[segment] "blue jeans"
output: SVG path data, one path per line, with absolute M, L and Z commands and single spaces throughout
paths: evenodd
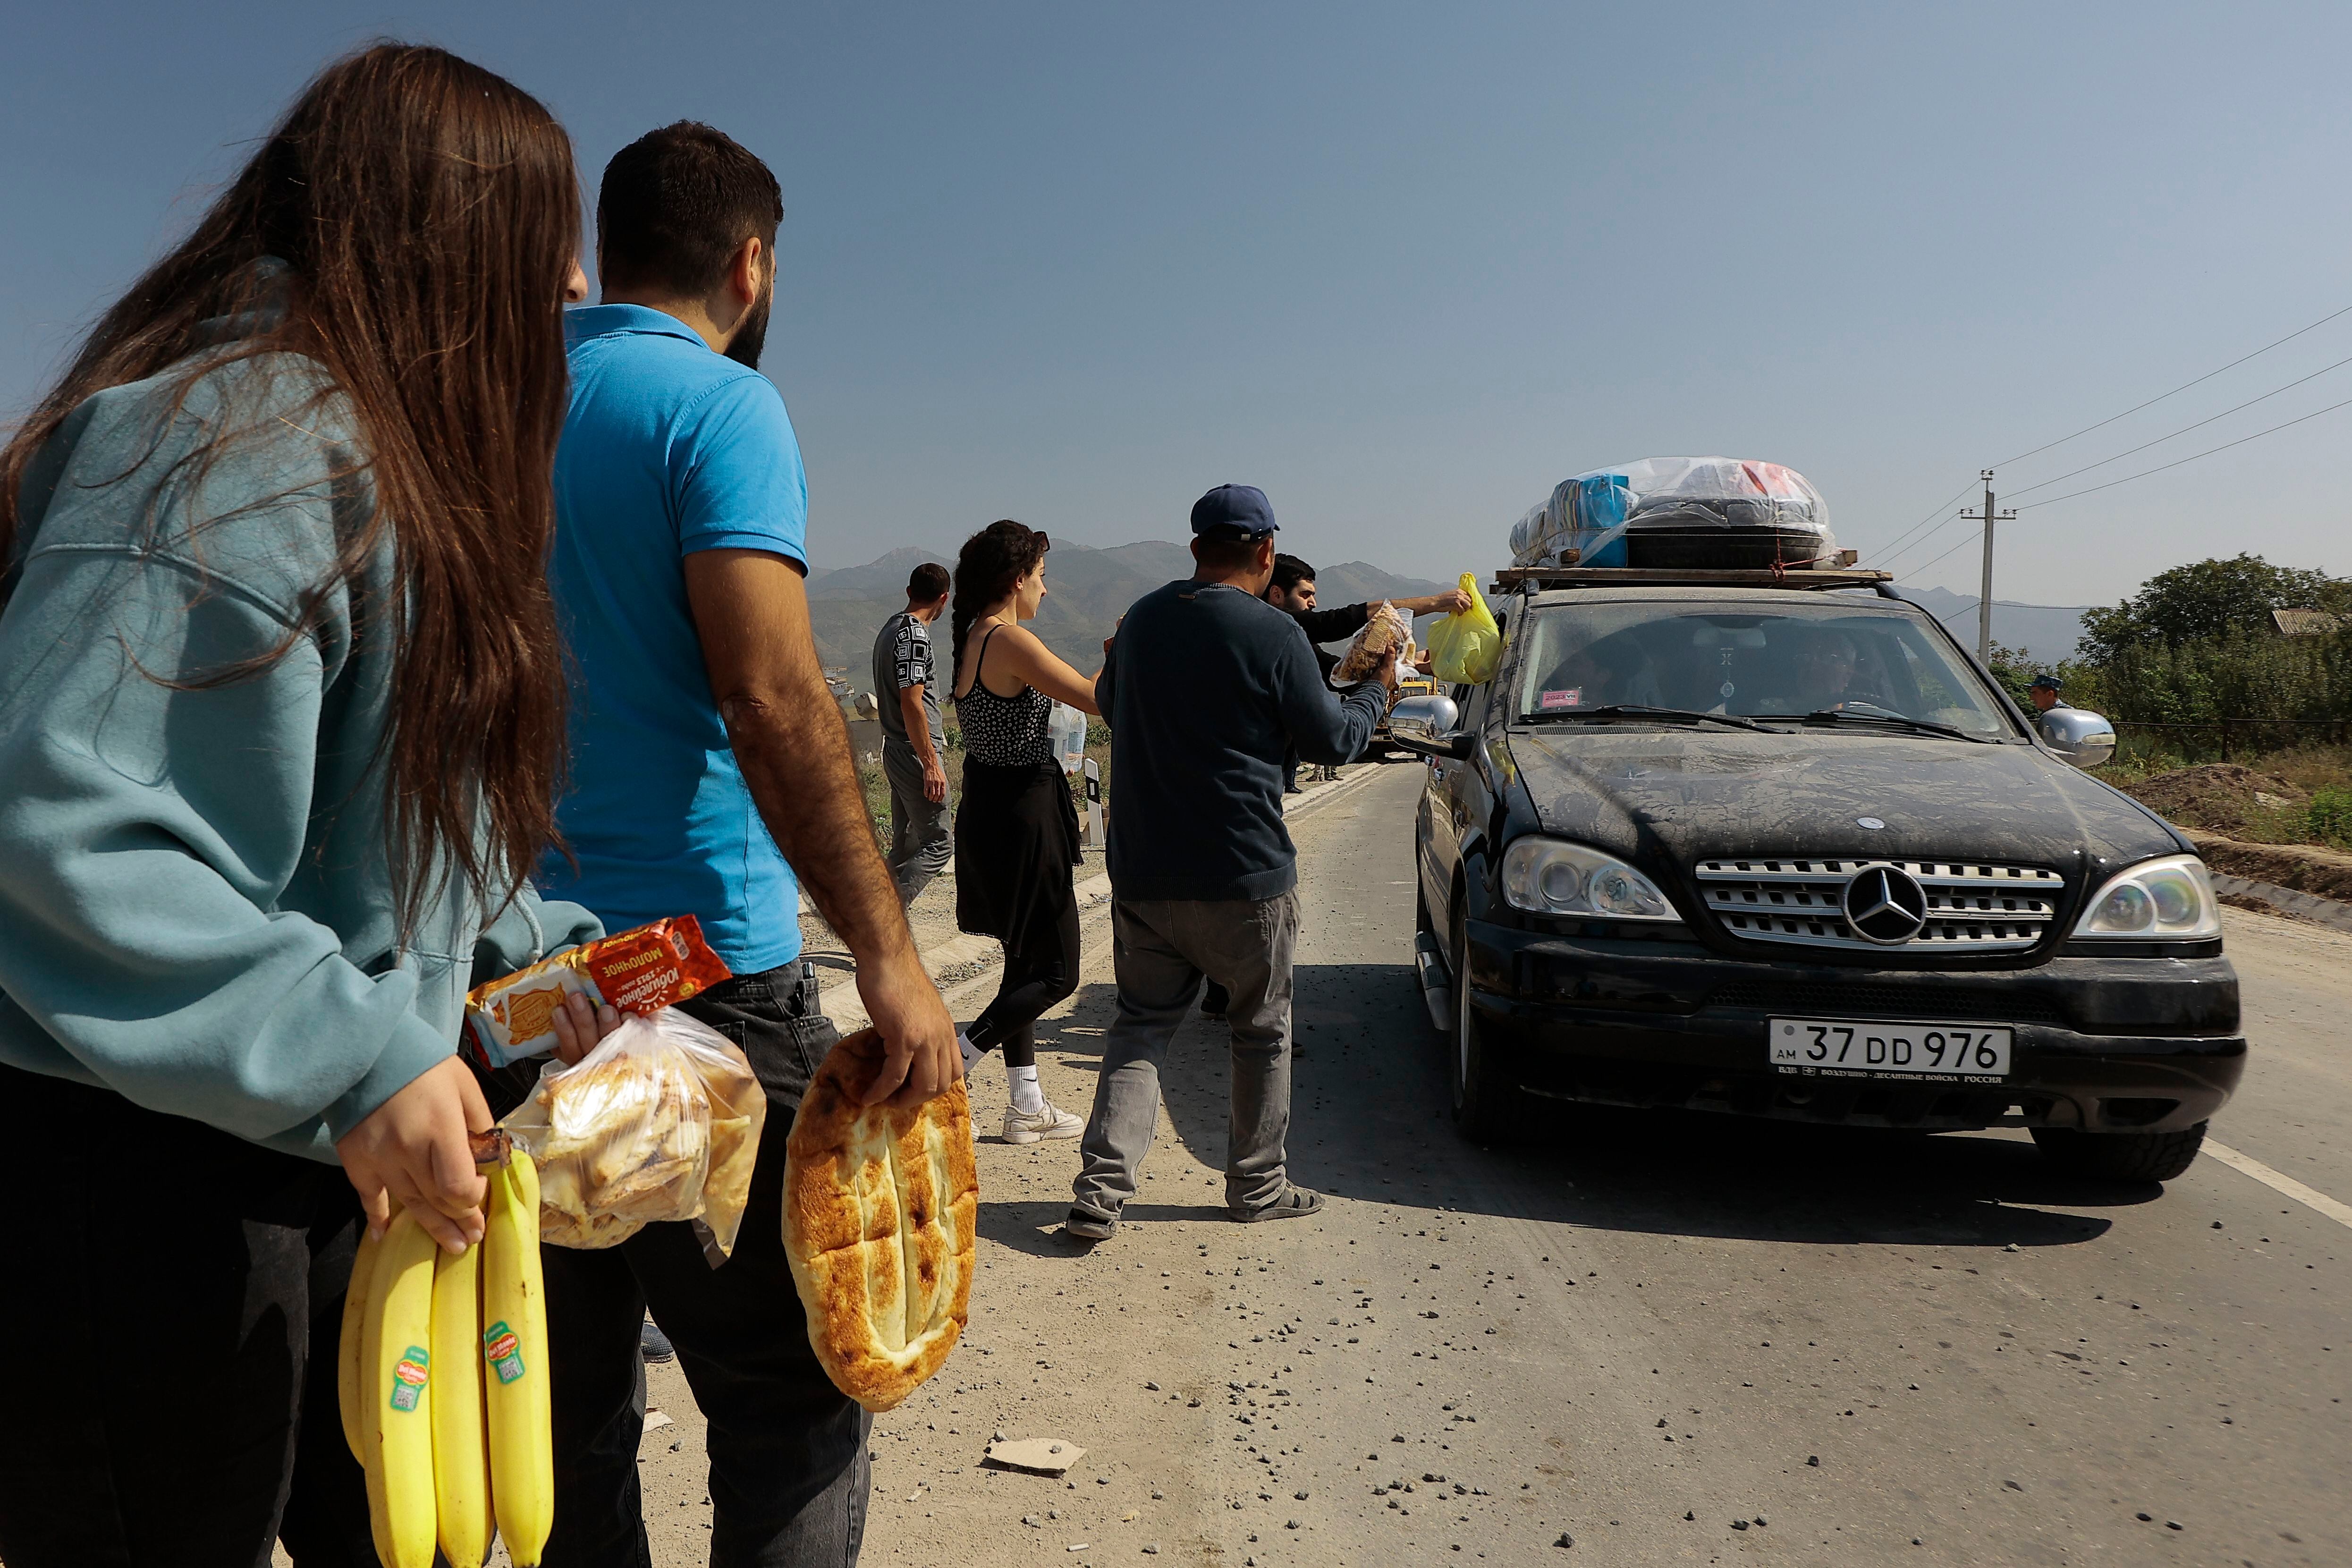
M 781 1194 L 787 1136 L 810 1074 L 837 1036 L 793 967 L 729 980 L 680 1007 L 743 1046 L 770 1098 L 751 1192 L 732 1257 L 714 1270 L 688 1223 L 651 1225 L 614 1248 L 594 1251 L 545 1247 L 556 1466 L 556 1525 L 544 1556 L 545 1568 L 651 1568 L 636 1466 L 646 1402 L 638 1327 L 647 1309 L 669 1340 L 708 1424 L 713 1568 L 851 1568 L 861 1550 L 870 1483 L 867 1443 L 872 1417 L 835 1388 L 815 1358 L 781 1240 Z

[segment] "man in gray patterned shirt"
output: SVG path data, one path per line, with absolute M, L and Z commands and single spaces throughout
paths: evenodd
M 882 759 L 892 798 L 892 836 L 887 861 L 903 902 L 911 903 L 931 879 L 948 866 L 953 853 L 944 757 L 946 739 L 929 630 L 950 603 L 950 577 L 945 566 L 926 562 L 914 568 L 908 584 L 908 607 L 884 622 L 873 649 L 873 677 L 884 740 Z

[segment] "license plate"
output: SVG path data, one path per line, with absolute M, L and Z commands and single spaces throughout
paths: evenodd
M 2004 1079 L 2010 1071 L 2013 1032 L 2009 1026 L 1865 1020 L 1841 1020 L 1774 1017 L 1769 1021 L 1768 1052 L 1770 1064 L 1782 1075 L 1962 1080 Z

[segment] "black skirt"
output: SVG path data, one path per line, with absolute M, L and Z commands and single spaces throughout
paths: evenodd
M 967 757 L 954 832 L 958 924 L 963 931 L 996 937 L 1012 952 L 1034 951 L 1057 943 L 1059 923 L 1075 902 L 1071 868 L 1082 863 L 1077 819 L 1071 791 L 1056 762 L 1002 767 Z

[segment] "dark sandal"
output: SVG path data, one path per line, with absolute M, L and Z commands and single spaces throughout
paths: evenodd
M 1324 1194 L 1295 1184 L 1286 1186 L 1283 1194 L 1271 1203 L 1251 1211 L 1234 1213 L 1233 1217 L 1242 1224 L 1305 1216 L 1319 1214 L 1325 1206 Z

